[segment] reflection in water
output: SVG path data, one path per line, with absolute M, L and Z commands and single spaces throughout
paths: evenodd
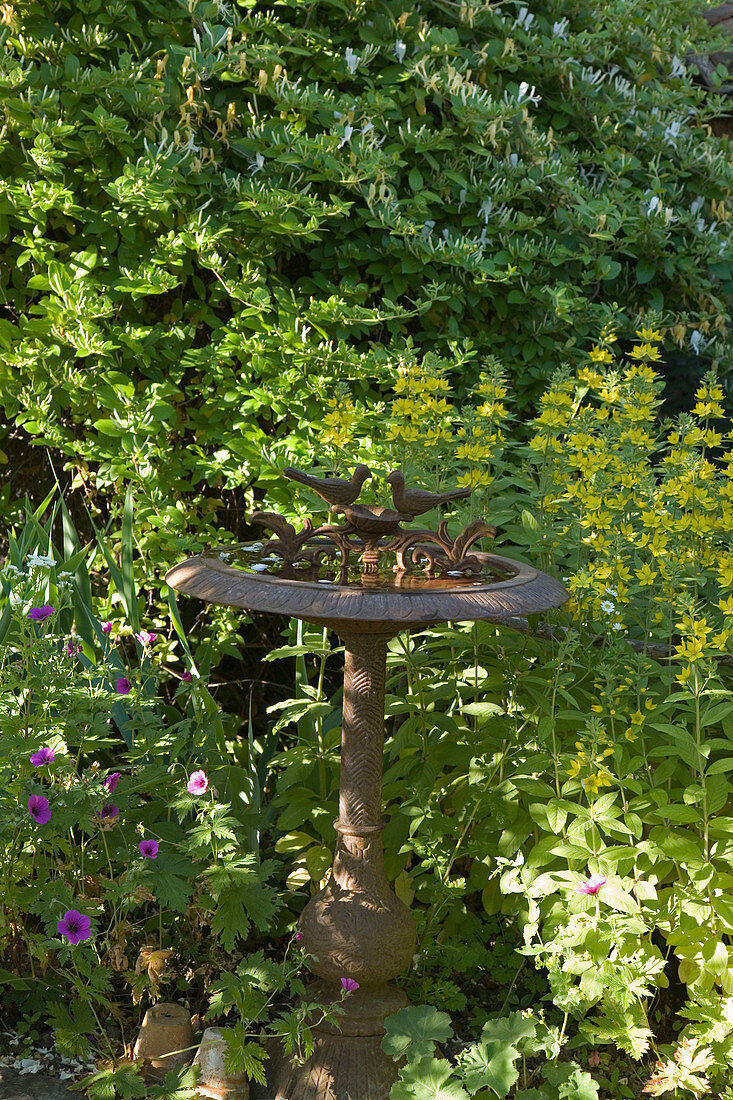
M 322 553 L 315 562 L 307 561 L 285 562 L 275 553 L 263 554 L 264 542 L 254 542 L 223 547 L 204 552 L 202 557 L 221 561 L 228 566 L 246 573 L 275 579 L 334 585 L 347 589 L 397 590 L 401 589 L 436 590 L 468 590 L 502 582 L 516 575 L 516 571 L 497 568 L 488 555 L 476 554 L 483 563 L 481 572 L 468 575 L 447 573 L 439 576 L 429 576 L 420 566 L 429 559 L 418 554 L 419 562 L 400 572 L 393 564 L 395 555 L 389 554 L 380 559 L 380 568 L 366 573 L 359 561 L 352 561 L 348 568 L 343 567 L 333 544 L 324 540 Z

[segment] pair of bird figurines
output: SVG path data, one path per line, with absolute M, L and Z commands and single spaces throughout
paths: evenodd
M 285 476 L 311 489 L 333 509 L 339 511 L 350 508 L 357 499 L 365 482 L 374 476 L 368 466 L 359 463 L 350 479 L 335 477 L 322 478 L 288 467 L 282 472 Z M 399 471 L 392 471 L 385 480 L 391 486 L 394 508 L 401 521 L 409 521 L 447 502 L 468 497 L 472 491 L 468 488 L 462 488 L 439 493 L 435 493 L 420 489 L 406 489 L 404 475 Z

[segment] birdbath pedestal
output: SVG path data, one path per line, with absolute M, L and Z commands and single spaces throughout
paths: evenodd
M 310 992 L 324 1002 L 342 1000 L 341 979 L 350 978 L 360 986 L 345 999 L 335 1025 L 323 1023 L 314 1030 L 315 1052 L 305 1063 L 294 1064 L 278 1047 L 267 1066 L 267 1100 L 387 1100 L 397 1074 L 396 1064 L 381 1051 L 385 1017 L 407 1004 L 406 995 L 392 981 L 410 965 L 415 946 L 415 926 L 408 908 L 396 897 L 385 876 L 382 845 L 382 781 L 387 643 L 399 633 L 448 620 L 501 620 L 558 606 L 567 600 L 566 590 L 555 580 L 524 563 L 471 549 L 473 542 L 494 530 L 479 521 L 451 540 L 444 523 L 437 532 L 404 530 L 400 524 L 411 517 L 392 510 L 347 504 L 341 507 L 347 521 L 341 527 L 306 524 L 300 533 L 274 513 L 255 513 L 251 520 L 276 533 L 270 541 L 218 548 L 174 566 L 165 579 L 174 589 L 213 603 L 293 616 L 337 632 L 345 648 L 339 813 L 333 869 L 325 886 L 304 908 L 299 922 L 303 947 L 318 980 Z

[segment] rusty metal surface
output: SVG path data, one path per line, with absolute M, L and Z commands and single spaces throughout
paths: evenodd
M 339 588 L 336 584 L 325 585 L 316 581 L 283 579 L 262 574 L 246 574 L 214 556 L 198 555 L 170 569 L 165 582 L 180 592 L 213 603 L 293 616 L 312 621 L 325 621 L 344 624 L 371 623 L 366 629 L 378 629 L 380 623 L 398 629 L 423 624 L 480 619 L 502 620 L 510 616 L 538 612 L 562 605 L 568 598 L 568 593 L 558 581 L 525 563 L 495 555 L 483 555 L 489 565 L 516 572 L 508 580 L 490 584 L 470 583 L 417 588 L 395 587 L 393 591 Z

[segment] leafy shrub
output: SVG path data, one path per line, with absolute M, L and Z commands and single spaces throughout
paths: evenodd
M 325 0 L 268 5 L 120 0 L 60 0 L 52 10 L 38 0 L 10 8 L 2 28 L 3 175 L 8 181 L 0 216 L 4 244 L 0 395 L 7 417 L 31 439 L 60 451 L 78 486 L 110 496 L 128 481 L 136 486 L 136 529 L 143 560 L 156 567 L 240 527 L 244 499 L 270 479 L 270 461 L 312 454 L 309 429 L 323 394 L 373 400 L 386 381 L 380 365 L 397 361 L 407 345 L 451 357 L 470 385 L 491 352 L 510 365 L 521 408 L 560 362 L 581 363 L 585 344 L 623 301 L 618 325 L 625 336 L 638 314 L 653 307 L 664 311 L 671 345 L 716 353 L 726 322 L 731 281 L 728 145 L 704 129 L 723 103 L 693 87 L 680 58 L 711 41 L 690 0 L 537 4 L 430 1 L 411 11 L 395 0 Z
M 175 699 L 166 705 L 155 695 L 160 670 L 156 633 L 144 630 L 112 632 L 112 623 L 100 623 L 84 599 L 85 551 L 65 560 L 50 540 L 51 519 L 44 529 L 32 514 L 0 575 L 0 846 L 2 851 L 3 895 L 0 904 L 0 975 L 10 988 L 9 1004 L 32 1019 L 42 1009 L 63 1051 L 87 1055 L 90 1031 L 98 1044 L 104 1041 L 100 1018 L 124 1019 L 130 1003 L 159 999 L 165 981 L 202 998 L 226 958 L 240 956 L 255 932 L 272 929 L 279 902 L 270 883 L 274 862 L 260 858 L 248 814 L 231 807 L 239 795 L 237 771 L 222 753 L 223 730 L 215 707 L 199 675 L 183 672 Z M 281 987 L 287 985 L 301 966 L 300 951 L 294 963 L 280 964 Z M 72 606 L 86 611 L 75 623 Z
M 465 923 L 473 974 L 491 975 L 490 955 L 471 925 L 481 911 L 517 920 L 525 942 L 519 953 L 534 961 L 549 980 L 551 1001 L 593 1046 L 613 1045 L 637 1059 L 655 1048 L 660 1062 L 649 1083 L 660 1094 L 706 1074 L 720 1081 L 733 1061 L 730 881 L 732 725 L 733 556 L 731 549 L 731 432 L 722 433 L 722 390 L 712 374 L 701 380 L 692 410 L 663 425 L 656 419 L 663 383 L 654 368 L 662 333 L 650 323 L 627 358 L 617 359 L 614 335 L 608 330 L 581 367 L 559 373 L 548 388 L 526 443 L 512 440 L 505 431 L 512 414 L 506 378 L 496 368 L 459 402 L 450 391 L 447 360 L 405 361 L 383 414 L 384 441 L 375 441 L 371 411 L 355 405 L 324 420 L 325 455 L 342 462 L 340 428 L 358 440 L 357 453 L 382 472 L 401 456 L 410 477 L 474 483 L 476 506 L 500 527 L 500 553 L 524 556 L 565 579 L 572 599 L 550 622 L 451 624 L 392 642 L 385 769 L 387 866 L 400 896 L 414 904 L 422 952 L 445 956 L 442 970 L 411 981 L 414 999 L 427 999 L 437 980 L 460 982 L 460 971 L 443 945 Z M 313 665 L 311 702 L 278 711 L 301 735 L 285 756 L 279 786 L 281 849 L 295 854 L 304 880 L 317 880 L 329 859 L 329 840 L 310 810 L 337 791 L 338 694 L 330 702 Z M 684 1003 L 671 1036 L 656 1005 L 671 982 Z M 686 1018 L 676 1058 L 667 1044 Z M 468 1006 L 477 1021 L 486 1007 L 473 994 Z M 309 638 L 321 661 L 325 638 L 316 631 Z M 316 739 L 302 729 L 311 707 Z M 326 771 L 315 795 L 316 764 Z

